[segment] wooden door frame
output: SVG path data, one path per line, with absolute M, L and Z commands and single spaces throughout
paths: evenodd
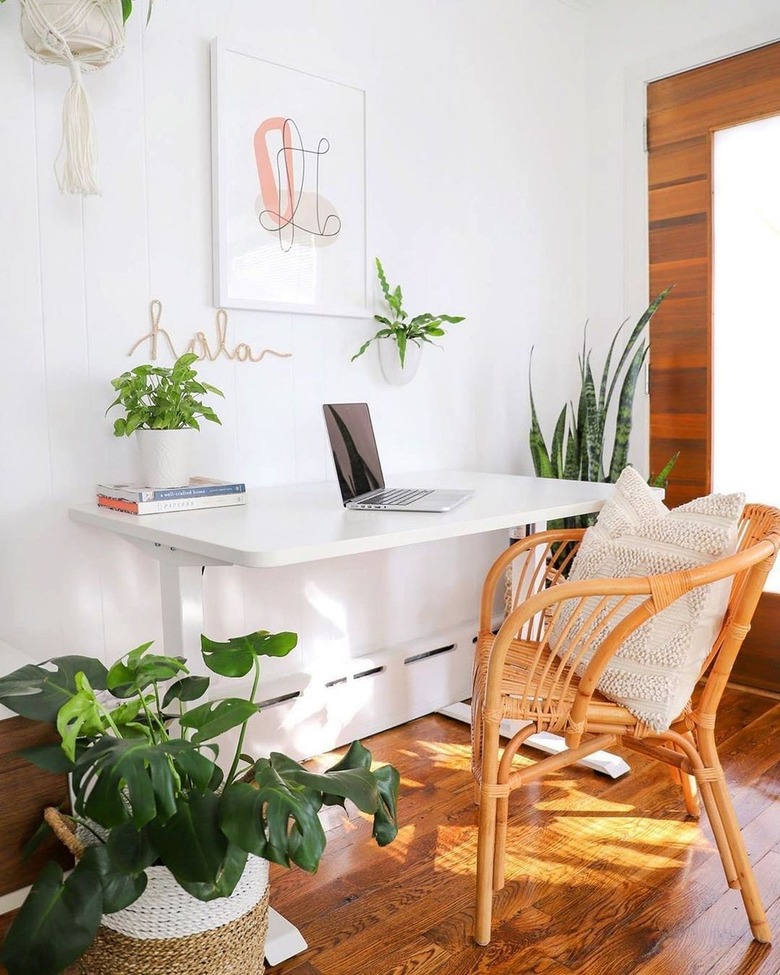
M 714 131 L 780 113 L 780 41 L 650 83 L 647 87 L 647 121 L 650 295 L 654 295 L 672 283 L 674 289 L 651 321 L 650 420 L 650 469 L 659 471 L 670 455 L 679 450 L 681 454 L 666 494 L 671 507 L 712 491 L 712 154 Z M 745 643 L 735 669 L 735 678 L 751 685 L 780 691 L 780 595 L 764 594 L 754 618 L 753 631 Z

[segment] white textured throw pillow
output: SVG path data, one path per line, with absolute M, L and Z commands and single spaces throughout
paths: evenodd
M 736 551 L 738 527 L 745 499 L 743 494 L 708 495 L 669 511 L 634 468 L 628 467 L 619 475 L 614 496 L 606 502 L 595 525 L 586 532 L 568 578 L 578 580 L 654 575 L 688 569 L 731 555 Z M 725 580 L 687 593 L 637 629 L 618 650 L 604 672 L 597 688 L 607 697 L 625 707 L 655 730 L 666 730 L 689 700 L 703 663 L 720 628 L 728 602 L 731 580 Z M 565 607 L 550 637 L 554 647 L 574 607 Z M 613 626 L 645 599 L 643 595 L 629 599 Z M 579 666 L 580 673 L 603 639 L 603 635 Z M 600 597 L 592 597 L 585 613 L 594 607 Z

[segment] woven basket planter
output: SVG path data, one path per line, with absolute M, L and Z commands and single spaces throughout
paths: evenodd
M 151 867 L 146 871 L 150 881 L 144 894 L 126 909 L 104 917 L 96 940 L 74 968 L 81 975 L 233 975 L 261 975 L 264 971 L 264 952 L 268 921 L 268 865 L 265 860 L 250 858 L 240 882 L 231 897 L 202 902 L 185 893 L 165 867 Z
M 179 886 L 167 868 L 160 866 L 147 867 L 148 885 L 140 898 L 124 910 L 104 916 L 96 940 L 84 955 L 69 969 L 70 973 L 81 975 L 262 975 L 268 920 L 268 862 L 250 855 L 242 876 L 232 895 L 206 902 L 196 899 Z M 82 844 L 55 811 L 46 810 L 46 819 L 60 838 L 77 857 L 83 849 Z

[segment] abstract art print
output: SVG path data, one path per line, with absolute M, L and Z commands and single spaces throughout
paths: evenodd
M 365 217 L 365 91 L 257 58 L 215 39 L 212 45 L 212 132 L 214 188 L 214 264 L 215 302 L 218 306 L 327 315 L 369 317 Z

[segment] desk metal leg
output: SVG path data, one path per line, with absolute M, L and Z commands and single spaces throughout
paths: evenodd
M 164 647 L 167 654 L 184 656 L 188 661 L 188 665 L 193 673 L 204 674 L 206 669 L 199 652 L 201 636 L 204 626 L 202 578 L 203 567 L 199 565 L 179 565 L 160 563 L 160 582 Z

